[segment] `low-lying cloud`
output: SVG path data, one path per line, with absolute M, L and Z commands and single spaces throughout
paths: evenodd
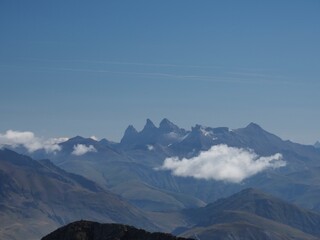
M 166 158 L 160 170 L 170 170 L 174 176 L 189 177 L 193 177 L 199 179 L 215 180 L 236 183 L 240 183 L 245 179 L 265 170 L 272 168 L 277 168 L 285 166 L 286 162 L 282 160 L 282 155 L 278 153 L 271 156 L 259 156 L 252 151 L 240 148 L 230 147 L 226 145 L 217 145 L 210 148 L 208 151 L 202 152 L 197 156 L 189 159 L 184 158 L 180 159 L 175 157 Z
M 85 154 L 89 152 L 95 152 L 97 151 L 93 145 L 85 146 L 87 145 L 81 144 L 76 144 L 78 145 L 74 145 L 72 154 L 78 156 L 80 156 Z
M 59 151 L 61 150 L 61 148 L 58 144 L 65 141 L 69 139 L 67 138 L 56 138 L 46 139 L 46 140 L 35 136 L 34 132 L 26 131 L 22 132 L 18 131 L 9 130 L 5 132 L 7 133 L 1 134 L 0 132 L 0 147 L 8 146 L 11 147 L 15 147 L 22 146 L 26 148 L 28 152 L 32 153 L 33 152 L 38 150 L 43 149 L 48 153 Z

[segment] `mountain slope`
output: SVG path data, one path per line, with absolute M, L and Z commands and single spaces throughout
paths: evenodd
M 126 223 L 149 229 L 157 229 L 149 221 L 142 212 L 129 204 L 119 197 L 103 189 L 93 182 L 78 175 L 68 173 L 58 168 L 48 161 L 35 161 L 30 158 L 5 149 L 0 151 L 0 216 L 1 220 L 0 225 L 0 238 L 5 239 L 23 239 L 33 239 L 43 235 L 54 228 L 75 220 L 84 218 L 98 221 Z M 21 229 L 21 225 L 27 226 Z
M 184 230 L 183 236 L 198 236 L 202 239 L 295 239 L 316 239 L 320 237 L 320 214 L 302 209 L 294 205 L 254 189 L 246 189 L 227 198 L 219 200 L 202 208 L 186 210 L 183 212 L 188 218 L 191 223 L 196 225 L 190 229 Z
M 249 221 L 245 218 L 238 221 L 240 222 L 226 223 L 213 225 L 205 227 L 196 227 L 188 231 L 181 235 L 185 237 L 193 237 L 194 239 L 209 240 L 254 240 L 258 239 L 267 240 L 293 240 L 291 239 L 300 240 L 316 240 L 320 238 L 305 233 L 282 224 L 275 223 L 271 221 L 262 220 L 254 216 L 250 216 Z M 252 224 L 247 222 L 253 222 Z

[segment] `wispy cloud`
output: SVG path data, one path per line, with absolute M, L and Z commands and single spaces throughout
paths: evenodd
M 73 151 L 72 154 L 78 156 L 84 155 L 85 154 L 89 152 L 95 152 L 97 151 L 93 145 L 85 146 L 87 145 L 82 144 L 78 144 L 73 147 Z
M 73 60 L 61 59 L 57 60 L 51 59 L 30 58 L 24 59 L 24 60 L 40 62 L 50 62 L 77 63 L 82 63 L 97 64 L 114 65 L 118 65 L 122 66 L 126 65 L 131 66 L 135 66 L 156 67 L 163 67 L 168 68 L 166 67 L 173 68 L 189 68 L 210 69 L 218 69 L 222 68 L 221 66 L 217 66 L 209 65 L 211 66 L 203 65 L 188 65 L 182 64 L 162 63 L 153 63 L 133 62 L 129 62 L 111 61 L 107 61 L 87 60 L 81 60 L 71 59 Z
M 124 62 L 110 61 L 78 60 L 29 59 L 27 60 L 36 62 L 47 63 L 47 67 L 31 66 L 26 67 L 22 66 L 11 66 L 13 69 L 17 69 L 21 71 L 58 72 L 83 72 L 95 74 L 106 74 L 119 75 L 138 76 L 146 78 L 164 78 L 172 80 L 202 81 L 209 82 L 237 83 L 242 84 L 293 84 L 296 82 L 286 77 L 275 74 L 270 70 L 254 69 L 245 69 L 237 67 L 229 68 L 218 66 L 190 65 L 163 63 Z M 140 71 L 131 71 L 135 65 L 138 69 L 141 65 Z M 115 70 L 113 65 L 118 65 L 120 70 Z M 10 68 L 9 65 L 0 65 L 3 67 Z M 206 72 L 205 74 L 199 74 L 199 71 Z M 87 63 L 85 67 L 81 66 L 85 63 Z M 53 62 L 55 66 L 50 66 Z M 61 64 L 64 64 L 59 67 L 57 65 Z M 72 65 L 72 67 L 68 67 L 68 65 Z M 197 72 L 197 74 L 192 73 Z
M 201 152 L 198 156 L 188 159 L 184 158 L 179 160 L 177 157 L 166 158 L 160 170 L 168 170 L 172 171 L 172 174 L 176 176 L 187 177 L 193 177 L 199 179 L 215 180 L 236 183 L 240 183 L 245 179 L 265 170 L 271 168 L 277 168 L 285 166 L 286 162 L 282 160 L 282 155 L 278 153 L 274 155 L 265 157 L 259 156 L 252 151 L 240 148 L 230 147 L 226 145 L 217 145 L 205 152 Z
M 53 152 L 60 151 L 61 149 L 60 145 L 58 144 L 65 141 L 69 139 L 67 138 L 55 138 L 45 139 L 47 140 L 37 137 L 36 137 L 34 133 L 29 131 L 20 132 L 20 131 L 9 130 L 5 132 L 7 133 L 1 134 L 0 132 L 0 147 L 8 146 L 13 147 L 22 146 L 26 148 L 30 153 L 38 150 L 43 149 L 47 152 Z
M 222 74 L 200 75 L 188 74 L 181 74 L 162 72 L 144 72 L 122 71 L 117 71 L 105 69 L 90 68 L 56 67 L 39 67 L 33 68 L 31 67 L 11 66 L 13 70 L 18 68 L 20 71 L 37 72 L 82 72 L 86 73 L 99 74 L 109 74 L 118 75 L 137 76 L 152 79 L 168 79 L 174 81 L 193 81 L 200 82 L 198 81 L 213 83 L 224 83 L 247 84 L 293 84 L 292 82 L 282 79 L 284 78 L 280 79 L 276 76 L 259 74 L 261 75 L 254 78 L 255 77 L 249 77 L 242 73 L 242 74 L 237 76 L 236 74 L 226 72 Z

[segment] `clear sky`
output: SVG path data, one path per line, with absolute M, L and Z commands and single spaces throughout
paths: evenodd
M 205 1 L 187 0 L 122 0 L 97 1 L 67 0 L 0 0 L 0 133 L 10 129 L 22 131 L 32 131 L 41 136 L 51 137 L 76 135 L 105 137 L 111 140 L 119 140 L 128 124 L 134 124 L 138 130 L 143 127 L 146 118 L 151 118 L 157 125 L 162 118 L 166 117 L 182 127 L 188 128 L 197 123 L 212 127 L 225 126 L 232 128 L 244 127 L 252 121 L 285 139 L 311 144 L 320 139 L 320 0 L 270 0 L 266 1 L 250 0 L 216 0 Z

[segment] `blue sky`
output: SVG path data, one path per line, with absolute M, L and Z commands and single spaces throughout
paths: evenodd
M 59 1 L 23 1 L 1 0 L 0 5 L 0 82 L 1 86 L 0 103 L 0 133 L 10 129 L 22 131 L 28 130 L 45 137 L 79 135 L 105 137 L 112 140 L 119 140 L 128 124 L 133 124 L 140 130 L 148 117 L 157 124 L 165 116 L 180 126 L 188 128 L 197 123 L 213 127 L 226 126 L 233 128 L 243 127 L 250 122 L 254 122 L 285 139 L 311 144 L 320 139 L 320 93 L 320 4 L 319 0 L 241 1 L 197 1 L 193 0 L 131 1 Z

